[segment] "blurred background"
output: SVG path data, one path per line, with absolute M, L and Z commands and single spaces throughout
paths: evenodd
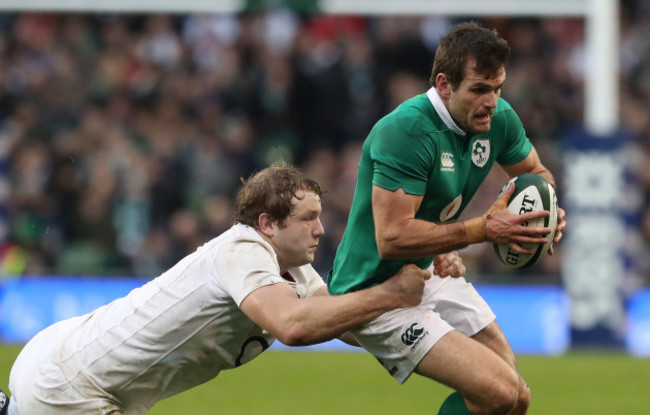
M 252 1 L 237 12 L 139 13 L 5 10 L 0 13 L 0 276 L 0 311 L 6 324 L 10 314 L 22 316 L 23 338 L 44 322 L 24 323 L 30 300 L 49 291 L 39 286 L 20 294 L 26 283 L 65 279 L 76 291 L 82 282 L 153 278 L 206 241 L 232 226 L 233 197 L 243 178 L 281 158 L 302 168 L 325 188 L 323 222 L 326 232 L 319 246 L 315 268 L 326 276 L 343 231 L 354 189 L 361 144 L 373 124 L 404 100 L 426 91 L 437 42 L 453 24 L 472 19 L 497 30 L 513 49 L 503 96 L 514 106 L 542 160 L 556 176 L 559 203 L 568 211 L 569 230 L 555 253 L 530 270 L 512 271 L 500 263 L 488 243 L 461 250 L 469 280 L 480 286 L 548 287 L 558 294 L 559 313 L 546 315 L 548 325 L 566 323 L 571 345 L 626 346 L 640 355 L 650 354 L 650 320 L 645 289 L 650 283 L 650 0 L 623 0 L 616 3 L 617 126 L 607 133 L 595 133 L 585 126 L 585 86 L 591 63 L 586 45 L 587 23 L 585 16 L 505 16 L 326 14 L 319 12 L 318 2 Z M 477 216 L 490 206 L 507 177 L 495 170 L 463 216 Z M 64 297 L 44 319 L 54 320 L 83 309 L 69 305 L 74 298 Z M 0 330 L 0 340 L 21 342 L 12 328 Z M 632 330 L 638 346 L 630 346 Z M 638 324 L 630 326 L 633 311 Z

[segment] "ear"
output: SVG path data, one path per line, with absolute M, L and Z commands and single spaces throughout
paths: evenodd
M 261 213 L 258 219 L 258 223 L 260 231 L 263 235 L 270 237 L 274 235 L 277 227 L 277 221 L 273 220 L 271 216 L 267 213 Z
M 442 73 L 438 73 L 436 76 L 435 81 L 436 90 L 443 101 L 447 101 L 451 94 L 452 88 L 450 83 L 446 75 Z

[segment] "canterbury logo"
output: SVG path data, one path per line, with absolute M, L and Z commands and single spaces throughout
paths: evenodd
M 414 328 L 418 323 L 414 323 L 401 335 L 401 340 L 405 345 L 410 346 L 414 344 L 422 335 L 424 331 L 424 327 L 419 329 Z
M 443 167 L 454 167 L 453 156 L 453 154 L 445 152 L 441 154 L 441 163 Z

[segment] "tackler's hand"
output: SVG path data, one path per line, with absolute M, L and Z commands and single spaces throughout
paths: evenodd
M 456 251 L 453 251 L 448 253 L 438 255 L 434 260 L 433 267 L 434 265 L 434 274 L 442 278 L 450 277 L 455 278 L 463 277 L 466 272 L 466 268 L 464 265 L 462 260 Z
M 413 264 L 407 264 L 402 267 L 395 275 L 379 286 L 392 293 L 393 298 L 398 301 L 398 307 L 406 308 L 418 305 L 421 303 L 425 282 L 431 277 L 430 271 L 424 270 Z

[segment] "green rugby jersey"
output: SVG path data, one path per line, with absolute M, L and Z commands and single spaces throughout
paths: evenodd
M 517 115 L 508 103 L 500 98 L 493 113 L 490 132 L 470 136 L 457 134 L 442 121 L 427 94 L 422 94 L 406 101 L 376 123 L 363 145 L 355 193 L 346 229 L 336 254 L 333 267 L 328 276 L 328 290 L 335 295 L 357 290 L 381 283 L 393 275 L 405 264 L 414 263 L 424 269 L 433 262 L 434 256 L 399 260 L 382 260 L 378 253 L 372 209 L 372 184 L 392 191 L 402 188 L 406 193 L 424 196 L 415 218 L 437 223 L 446 223 L 457 219 L 496 162 L 502 165 L 510 165 L 522 161 L 530 153 L 532 146 Z

